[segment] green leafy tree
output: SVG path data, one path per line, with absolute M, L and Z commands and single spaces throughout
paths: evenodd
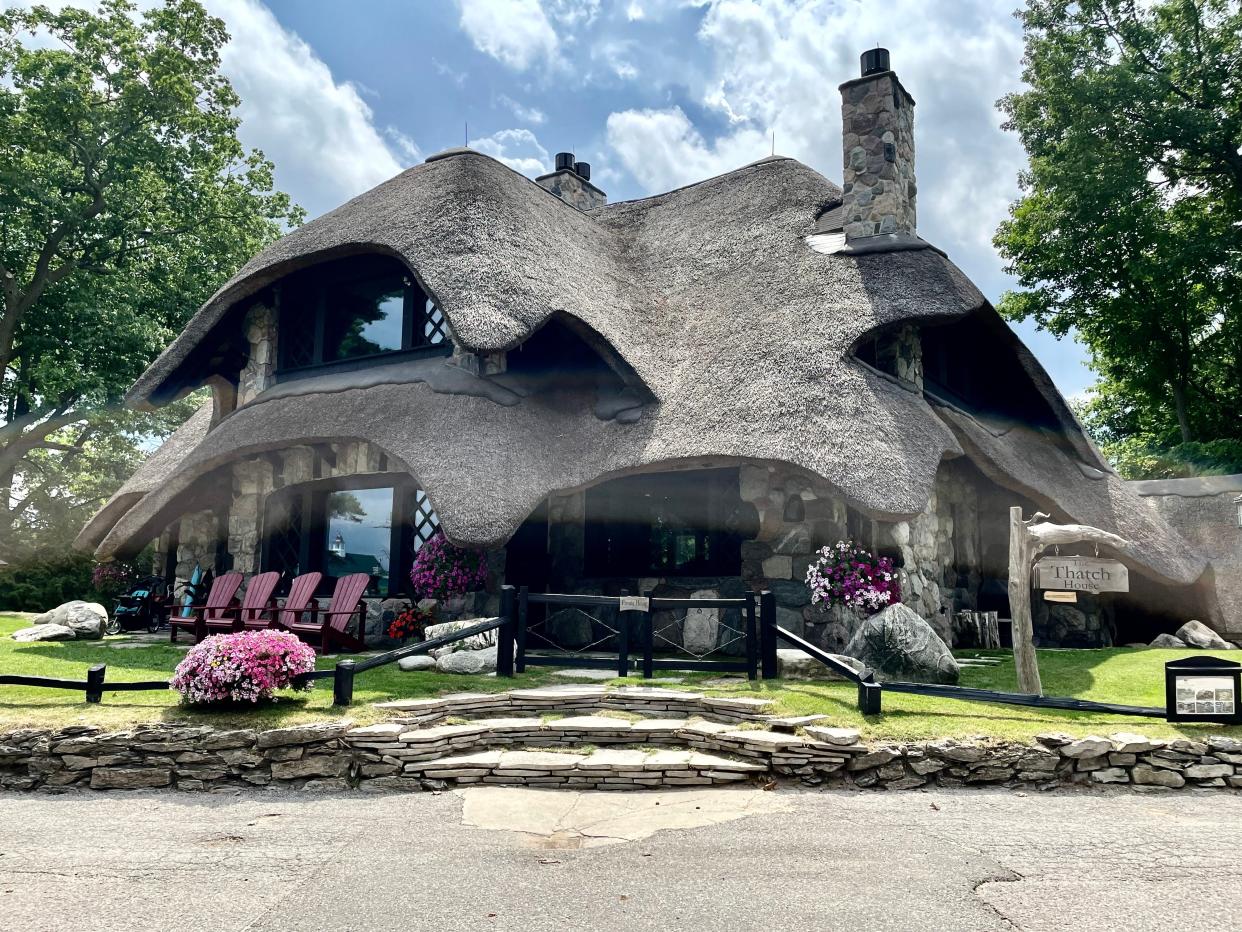
M 219 70 L 221 48 L 228 38 L 224 24 L 192 0 L 170 0 L 141 14 L 129 0 L 102 0 L 95 13 L 70 7 L 55 12 L 41 6 L 0 12 L 0 416 L 0 555 L 8 559 L 41 543 L 64 542 L 136 463 L 142 447 L 165 435 L 189 409 L 184 405 L 156 417 L 119 411 L 124 391 L 183 325 L 189 314 L 258 248 L 301 220 L 302 212 L 273 187 L 272 166 L 257 150 L 246 151 L 237 138 L 236 95 Z
M 1003 297 L 1000 311 L 1012 320 L 1032 319 L 1059 337 L 1075 332 L 1088 346 L 1101 383 L 1084 412 L 1088 425 L 1123 468 L 1142 475 L 1140 449 L 1154 456 L 1181 444 L 1242 439 L 1242 252 L 1242 13 L 1236 0 L 1032 0 L 1020 15 L 1025 35 L 1024 78 L 1030 89 L 1001 99 L 1007 128 L 1018 132 L 1030 158 L 1020 180 L 1022 194 L 994 241 L 1022 288 Z

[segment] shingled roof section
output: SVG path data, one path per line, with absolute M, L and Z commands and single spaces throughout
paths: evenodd
M 390 368 L 361 387 L 348 379 L 308 378 L 280 386 L 224 419 L 160 486 L 126 512 L 98 548 L 103 558 L 150 537 L 194 495 L 195 481 L 238 457 L 297 443 L 359 438 L 380 445 L 424 487 L 450 538 L 484 546 L 503 542 L 547 493 L 584 486 L 621 472 L 743 459 L 792 463 L 824 478 L 853 504 L 881 517 L 905 517 L 924 509 L 942 457 L 962 454 L 957 437 L 922 397 L 857 362 L 850 350 L 865 333 L 906 321 L 955 320 L 973 312 L 995 316 L 982 295 L 955 266 L 933 247 L 863 254 L 823 254 L 807 246 L 819 218 L 841 201 L 839 187 L 795 160 L 776 157 L 665 194 L 580 212 L 501 164 L 465 149 L 416 167 L 290 234 L 257 256 L 212 298 L 130 392 L 131 403 L 144 407 L 166 399 L 169 385 L 190 386 L 178 371 L 239 301 L 295 269 L 339 255 L 378 250 L 402 258 L 441 305 L 458 344 L 476 352 L 513 348 L 554 317 L 576 317 L 603 338 L 654 397 L 636 421 L 603 420 L 591 413 L 591 399 L 553 404 L 537 396 L 500 404 L 490 385 L 463 386 L 428 373 L 426 363 Z M 1106 486 L 1086 476 L 1106 468 L 1039 365 L 1027 353 L 1020 359 L 1077 452 L 1063 455 L 1083 465 L 1064 480 L 1082 485 L 1057 497 L 1084 504 L 1082 516 L 1115 514 Z M 1177 535 L 1163 526 L 1149 544 L 1136 542 L 1136 560 L 1182 582 L 1194 567 L 1172 564 L 1161 552 Z

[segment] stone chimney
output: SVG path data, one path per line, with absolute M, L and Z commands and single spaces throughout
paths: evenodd
M 591 167 L 589 163 L 575 160 L 573 153 L 561 152 L 556 155 L 554 172 L 537 177 L 536 183 L 580 210 L 587 210 L 607 204 L 607 197 L 604 192 L 590 183 Z
M 915 153 L 913 130 L 914 101 L 890 67 L 888 49 L 875 48 L 861 55 L 861 77 L 841 84 L 842 102 L 844 172 L 843 177 L 843 224 L 847 241 L 880 234 L 916 234 L 916 188 L 914 167 Z

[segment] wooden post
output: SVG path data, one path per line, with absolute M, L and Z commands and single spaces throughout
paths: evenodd
M 778 668 L 777 645 L 774 593 L 764 590 L 760 595 L 760 653 L 761 671 L 763 679 L 768 680 L 778 678 Z
M 643 650 L 642 675 L 644 679 L 653 679 L 654 665 L 654 609 L 652 604 L 654 590 L 647 590 L 644 594 L 648 607 L 643 617 Z
M 355 669 L 356 661 L 347 659 L 338 661 L 334 669 L 334 682 L 333 705 L 339 707 L 346 707 L 352 704 L 354 684 Z
M 1013 630 L 1013 649 L 1019 692 L 1042 695 L 1042 687 L 1033 640 L 1033 624 L 1031 610 L 1031 572 L 1034 544 L 1022 515 L 1022 507 L 1010 507 L 1010 532 L 1008 590 Z
M 91 667 L 87 670 L 85 697 L 87 703 L 100 703 L 102 699 L 106 672 L 106 664 L 98 664 Z
M 514 673 L 514 651 L 516 636 L 516 609 L 515 588 L 510 585 L 504 585 L 501 590 L 500 612 L 503 622 L 497 633 L 497 675 L 503 677 L 512 677 Z

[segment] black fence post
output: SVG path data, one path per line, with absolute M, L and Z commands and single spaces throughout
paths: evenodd
M 654 625 L 653 590 L 648 590 L 643 594 L 647 601 L 647 609 L 643 617 L 643 665 L 642 674 L 644 679 L 652 679 L 654 671 Z
M 85 702 L 90 703 L 100 703 L 102 699 L 106 672 L 106 664 L 98 664 L 88 668 L 86 680 Z
M 618 656 L 617 663 L 618 677 L 627 677 L 629 673 L 629 618 L 630 612 L 618 610 Z M 622 597 L 628 595 L 627 590 L 622 590 Z M 620 609 L 621 600 L 618 599 L 618 609 Z
M 529 590 L 527 586 L 523 585 L 518 592 L 517 645 L 517 653 L 515 667 L 516 674 L 524 674 L 526 667 L 527 631 L 528 623 L 528 600 Z
M 760 620 L 761 672 L 764 679 L 775 679 L 778 675 L 775 596 L 771 591 L 764 590 L 760 596 Z
M 333 689 L 334 693 L 333 700 L 333 706 L 348 706 L 352 704 L 356 661 L 347 659 L 338 661 L 334 670 Z
M 881 684 L 864 680 L 858 683 L 858 703 L 859 711 L 865 715 L 876 715 L 882 712 L 882 689 Z
M 747 672 L 748 680 L 755 680 L 758 676 L 759 645 L 756 618 L 756 599 L 754 591 L 748 591 L 746 595 L 745 618 L 745 641 Z
M 514 673 L 514 648 L 516 629 L 516 616 L 515 590 L 512 585 L 504 585 L 501 590 L 500 612 L 503 622 L 498 631 L 497 654 L 497 676 L 512 677 Z

